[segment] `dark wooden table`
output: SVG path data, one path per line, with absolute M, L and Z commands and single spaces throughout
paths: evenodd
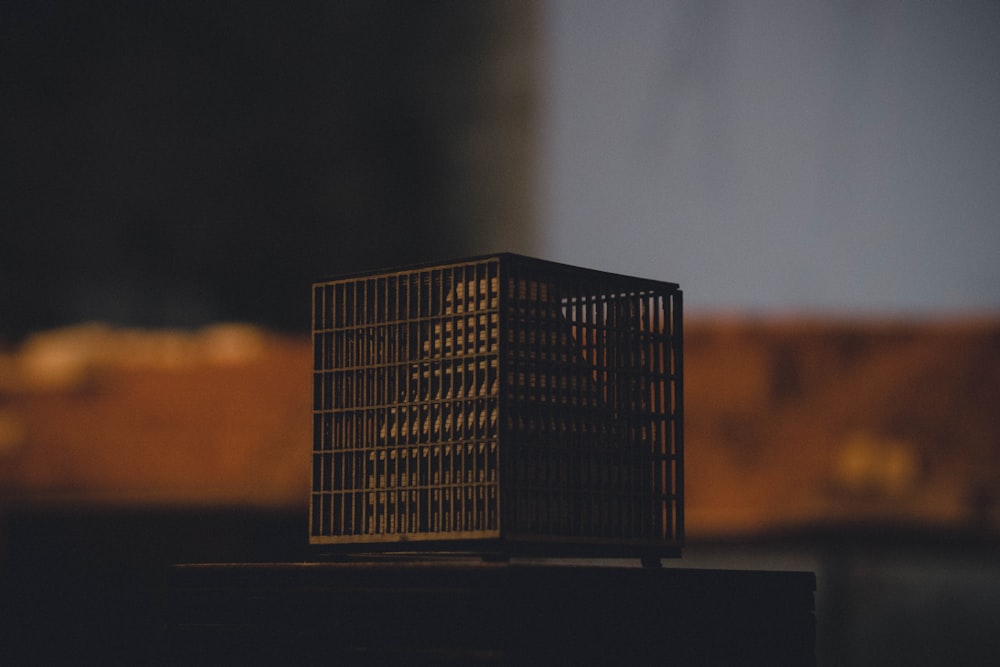
M 346 664 L 677 665 L 815 665 L 814 574 L 802 572 L 740 571 L 483 562 L 475 560 L 179 565 L 171 573 L 164 659 L 175 664 L 341 665 Z

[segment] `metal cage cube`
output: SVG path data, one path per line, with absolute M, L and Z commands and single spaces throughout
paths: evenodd
M 464 551 L 538 555 L 679 556 L 683 540 L 682 293 L 676 284 L 589 270 L 510 254 L 498 255 L 335 278 L 313 284 L 314 394 L 310 542 L 357 551 Z

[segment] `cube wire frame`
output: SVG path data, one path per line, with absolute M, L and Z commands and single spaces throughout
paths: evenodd
M 335 278 L 313 284 L 314 396 L 310 542 L 345 551 L 449 551 L 533 555 L 678 557 L 683 543 L 683 407 L 682 292 L 676 284 L 584 269 L 507 253 Z

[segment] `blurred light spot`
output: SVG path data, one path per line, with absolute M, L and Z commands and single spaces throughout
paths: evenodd
M 266 343 L 264 332 L 250 325 L 240 324 L 215 325 L 198 332 L 176 331 L 150 331 L 134 329 L 115 329 L 102 324 L 88 324 L 35 334 L 23 344 L 13 365 L 16 369 L 8 383 L 13 387 L 28 391 L 73 391 L 85 386 L 97 371 L 106 369 L 127 370 L 187 370 L 199 365 L 236 365 L 248 363 L 261 357 Z
M 26 429 L 20 415 L 14 411 L 9 409 L 0 409 L 0 455 L 11 452 L 23 446 L 26 441 Z
M 866 432 L 858 432 L 848 437 L 838 448 L 833 472 L 838 488 L 853 494 L 880 497 L 898 497 L 914 489 L 919 480 L 920 468 L 918 455 L 911 443 L 902 440 L 874 435 Z
M 207 362 L 228 365 L 232 365 L 250 362 L 259 358 L 263 354 L 265 347 L 264 337 L 259 329 L 249 325 L 231 324 L 213 326 L 204 330 L 201 335 L 201 341 L 202 354 Z

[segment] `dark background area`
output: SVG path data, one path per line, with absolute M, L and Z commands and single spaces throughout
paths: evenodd
M 33 330 L 91 320 L 143 326 L 195 326 L 216 321 L 248 321 L 300 333 L 308 328 L 308 283 L 324 275 L 464 254 L 476 246 L 475 230 L 496 198 L 501 207 L 516 208 L 509 184 L 525 166 L 494 148 L 471 152 L 468 145 L 506 123 L 514 135 L 527 134 L 531 109 L 527 71 L 502 53 L 517 46 L 530 23 L 528 11 L 518 3 L 303 1 L 289 5 L 264 2 L 29 2 L 13 0 L 0 3 L 0 76 L 4 88 L 0 110 L 0 221 L 0 338 L 16 339 Z

